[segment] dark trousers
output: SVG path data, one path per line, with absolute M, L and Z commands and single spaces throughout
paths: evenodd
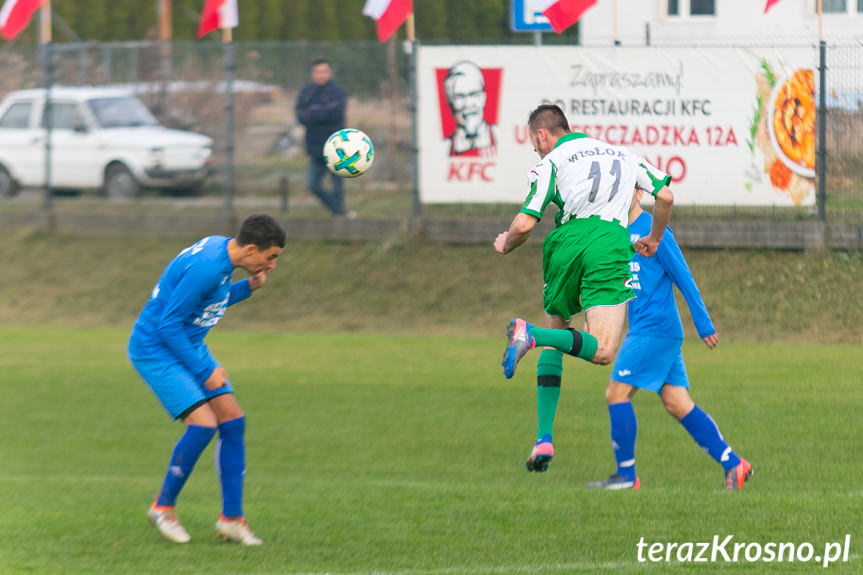
M 344 207 L 343 192 L 343 182 L 342 178 L 331 172 L 327 167 L 325 161 L 321 159 L 310 157 L 308 175 L 308 186 L 310 191 L 322 202 L 325 207 L 331 211 L 333 215 L 345 215 L 346 211 Z M 324 176 L 328 174 L 332 177 L 332 192 L 327 192 L 323 187 Z

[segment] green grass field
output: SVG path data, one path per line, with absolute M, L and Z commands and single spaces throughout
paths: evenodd
M 609 370 L 567 358 L 555 436 L 556 456 L 547 475 L 528 474 L 523 467 L 535 428 L 535 356 L 526 359 L 513 381 L 505 381 L 498 366 L 503 338 L 470 338 L 451 335 L 307 334 L 214 330 L 209 345 L 228 370 L 249 420 L 246 513 L 265 546 L 247 549 L 217 541 L 211 532 L 221 501 L 209 447 L 179 500 L 178 512 L 194 540 L 185 547 L 163 541 L 144 518 L 182 426 L 171 423 L 125 359 L 125 328 L 1 327 L 0 332 L 0 503 L 0 574 L 204 574 L 442 574 L 706 572 L 711 573 L 811 572 L 823 569 L 815 563 L 639 564 L 636 542 L 697 542 L 733 535 L 736 542 L 811 542 L 819 556 L 824 544 L 851 535 L 850 561 L 831 565 L 830 572 L 863 573 L 861 518 L 863 514 L 861 361 L 859 346 L 723 342 L 712 352 L 696 342 L 685 347 L 695 400 L 713 416 L 731 444 L 754 464 L 756 475 L 739 494 L 724 491 L 721 470 L 664 411 L 656 398 L 645 393 L 634 400 L 639 418 L 638 467 L 643 489 L 636 492 L 593 492 L 583 486 L 613 471 L 603 390 Z

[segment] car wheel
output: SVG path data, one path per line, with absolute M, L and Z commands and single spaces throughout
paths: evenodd
M 0 198 L 10 198 L 16 196 L 19 190 L 19 185 L 4 166 L 0 166 Z
M 138 196 L 140 189 L 141 188 L 128 168 L 122 164 L 116 163 L 108 166 L 105 173 L 104 190 L 106 197 L 113 199 L 132 199 Z

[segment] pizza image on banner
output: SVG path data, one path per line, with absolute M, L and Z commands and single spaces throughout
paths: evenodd
M 753 180 L 767 180 L 777 194 L 789 196 L 794 206 L 810 203 L 815 191 L 815 141 L 816 113 L 814 80 L 815 70 L 808 68 L 796 69 L 783 78 L 779 78 L 766 58 L 761 60 L 761 67 L 755 77 L 757 88 L 757 100 L 750 128 L 750 138 L 747 142 L 754 159 L 757 149 L 763 157 L 763 177 L 757 166 L 748 173 Z
M 482 69 L 473 62 L 461 61 L 448 68 L 436 69 L 436 75 L 445 154 L 450 157 L 473 157 L 490 158 L 496 155 L 499 138 L 497 129 L 500 89 L 502 68 Z

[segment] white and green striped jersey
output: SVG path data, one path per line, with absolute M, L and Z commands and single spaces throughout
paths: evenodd
M 520 211 L 540 218 L 550 202 L 556 204 L 560 210 L 555 219 L 558 226 L 570 220 L 597 216 L 606 221 L 615 221 L 625 228 L 628 224 L 628 215 L 634 189 L 638 187 L 654 195 L 664 186 L 670 182 L 670 177 L 627 149 L 594 139 L 580 133 L 569 133 L 559 139 L 555 146 L 528 174 L 528 194 Z

